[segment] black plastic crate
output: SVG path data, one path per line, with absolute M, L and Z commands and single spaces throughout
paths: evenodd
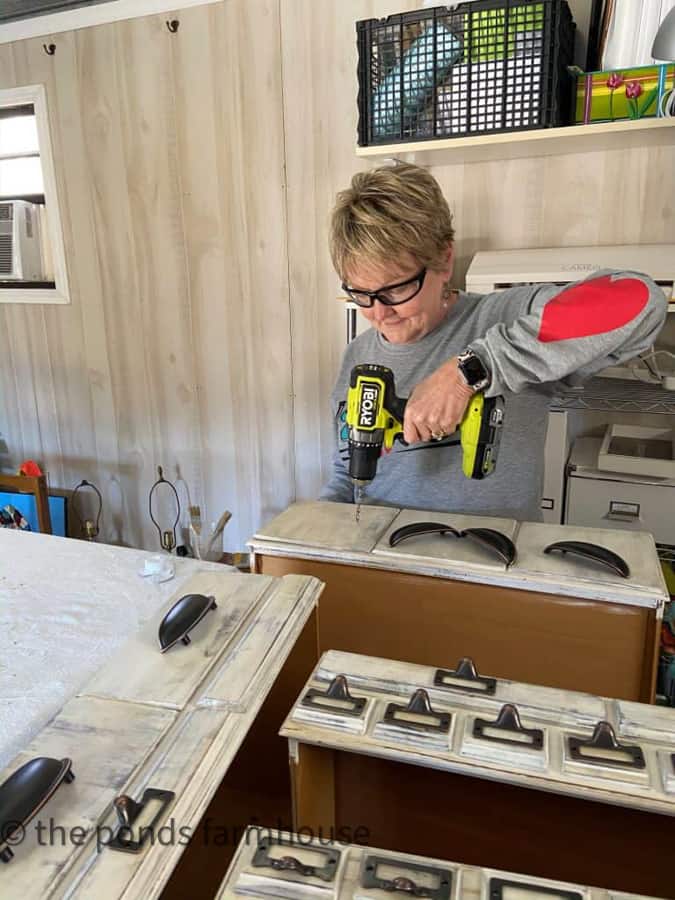
M 468 2 L 357 22 L 359 97 L 359 145 L 364 146 L 542 128 L 567 124 L 571 121 L 574 80 L 566 68 L 572 64 L 575 27 L 567 0 L 476 0 Z

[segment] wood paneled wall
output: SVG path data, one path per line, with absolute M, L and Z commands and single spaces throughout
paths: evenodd
M 72 295 L 70 307 L 0 305 L 0 427 L 12 465 L 29 456 L 45 462 L 53 486 L 72 487 L 84 476 L 99 485 L 105 500 L 102 539 L 139 546 L 158 546 L 147 512 L 147 495 L 161 464 L 167 477 L 176 480 L 183 504 L 200 503 L 208 523 L 228 507 L 235 514 L 226 536 L 231 549 L 240 548 L 259 522 L 284 508 L 294 498 L 291 342 L 285 214 L 284 145 L 278 0 L 230 1 L 181 11 L 179 34 L 170 34 L 161 15 L 55 35 L 56 55 L 46 56 L 40 39 L 0 46 L 0 86 L 39 82 L 46 83 Z
M 225 0 L 176 13 L 181 29 L 171 36 L 161 15 L 55 35 L 56 55 L 43 53 L 44 38 L 0 46 L 0 88 L 39 82 L 46 84 L 72 297 L 71 306 L 0 305 L 0 465 L 11 467 L 27 456 L 43 461 L 55 487 L 72 488 L 83 476 L 97 483 L 105 497 L 102 540 L 155 548 L 158 540 L 147 515 L 147 497 L 159 464 L 177 484 L 183 505 L 200 503 L 207 523 L 228 507 L 235 514 L 225 533 L 225 549 L 240 549 L 257 525 L 296 499 L 315 497 L 329 468 L 332 437 L 328 400 L 345 339 L 345 324 L 326 244 L 327 219 L 334 196 L 364 164 L 356 156 L 356 20 L 423 6 L 421 0 Z M 477 249 L 669 240 L 675 224 L 675 153 L 670 147 L 434 168 L 457 217 L 457 285 Z

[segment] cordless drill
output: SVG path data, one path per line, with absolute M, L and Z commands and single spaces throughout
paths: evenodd
M 360 364 L 352 369 L 348 394 L 346 420 L 349 430 L 349 444 L 350 456 L 349 473 L 357 491 L 357 521 L 363 486 L 375 477 L 382 447 L 389 451 L 396 440 L 403 442 L 403 422 L 407 400 L 396 396 L 393 371 L 387 367 L 373 364 Z M 490 475 L 495 469 L 505 406 L 502 397 L 486 398 L 479 392 L 472 397 L 459 429 L 460 437 L 452 443 L 461 444 L 463 473 L 468 478 L 481 479 Z

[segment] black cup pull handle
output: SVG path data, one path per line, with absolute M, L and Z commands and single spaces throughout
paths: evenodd
M 389 541 L 390 546 L 393 547 L 405 540 L 414 537 L 429 534 L 449 534 L 455 537 L 462 537 L 461 533 L 456 529 L 450 525 L 436 522 L 418 522 L 407 525 L 395 530 L 390 536 Z
M 186 645 L 190 644 L 189 634 L 206 615 L 210 611 L 218 608 L 213 595 L 189 594 L 177 600 L 163 618 L 159 626 L 158 635 L 160 650 L 162 654 L 180 642 Z
M 493 550 L 500 557 L 507 567 L 514 563 L 516 558 L 516 548 L 512 540 L 506 535 L 494 529 L 486 528 L 469 528 L 462 531 L 462 536 L 466 537 L 488 549 Z
M 620 576 L 627 579 L 630 575 L 630 568 L 623 558 L 613 551 L 605 547 L 587 542 L 570 540 L 555 542 L 549 545 L 544 549 L 544 553 L 549 554 L 555 552 L 577 556 L 597 562 L 604 565 Z

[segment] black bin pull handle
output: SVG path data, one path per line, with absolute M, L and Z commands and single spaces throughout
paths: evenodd
M 438 712 L 432 708 L 427 690 L 419 688 L 413 694 L 407 705 L 392 703 L 388 703 L 384 717 L 384 721 L 402 728 L 440 733 L 448 733 L 452 716 L 446 712 Z M 428 720 L 421 722 L 406 720 L 401 714 L 413 715 Z
M 137 801 L 128 795 L 119 795 L 113 802 L 119 825 L 114 835 L 104 845 L 113 850 L 135 854 L 141 853 L 151 837 L 154 837 L 154 829 L 175 797 L 175 792 L 169 790 L 145 788 L 141 801 Z M 133 826 L 150 801 L 159 801 L 159 807 L 149 824 L 140 829 L 139 839 L 134 839 Z
M 342 674 L 337 674 L 325 691 L 315 688 L 308 689 L 300 701 L 300 705 L 318 710 L 324 713 L 332 712 L 350 716 L 360 717 L 363 713 L 366 702 L 366 697 L 353 697 L 350 692 L 347 677 Z M 334 701 L 333 705 L 329 701 Z M 328 703 L 322 701 L 328 700 Z
M 296 872 L 304 877 L 314 877 L 326 882 L 333 882 L 341 857 L 341 851 L 333 848 L 311 847 L 312 854 L 323 861 L 323 865 L 313 864 L 305 864 L 289 852 L 296 847 L 301 850 L 307 846 L 301 842 L 294 844 L 294 838 L 286 839 L 274 837 L 260 837 L 257 847 L 252 859 L 252 865 L 256 868 L 270 868 L 280 871 Z M 272 856 L 270 851 L 276 847 L 286 851 L 282 856 Z
M 618 768 L 624 768 L 644 769 L 646 764 L 643 752 L 640 746 L 619 743 L 612 725 L 606 721 L 601 721 L 596 724 L 592 737 L 587 739 L 575 736 L 568 736 L 568 744 L 570 755 L 573 760 L 594 765 L 612 766 Z M 584 747 L 607 752 L 607 756 L 593 756 L 583 753 Z M 611 757 L 612 752 L 625 754 L 629 756 L 630 760 L 621 760 Z
M 577 556 L 597 562 L 604 565 L 621 577 L 626 578 L 630 577 L 630 568 L 624 559 L 613 551 L 605 547 L 585 541 L 566 540 L 552 543 L 545 548 L 543 552 L 547 554 L 555 552 Z
M 415 522 L 399 528 L 392 532 L 389 538 L 389 545 L 393 547 L 405 540 L 417 536 L 428 534 L 449 534 L 455 537 L 462 537 L 461 533 L 451 525 L 435 522 Z
M 434 675 L 434 686 L 452 690 L 489 695 L 495 695 L 497 679 L 479 675 L 473 659 L 469 657 L 465 657 L 460 660 L 455 670 L 437 669 Z M 447 683 L 456 680 L 466 681 L 466 684 Z
M 309 876 L 316 875 L 316 867 L 304 864 L 296 857 L 288 855 L 282 857 L 276 858 L 271 861 L 271 867 L 281 871 L 295 871 L 305 876 Z
M 551 897 L 551 900 L 584 900 L 581 893 L 563 888 L 547 887 L 525 881 L 508 878 L 491 877 L 489 883 L 488 900 L 500 900 L 516 891 L 523 893 L 531 893 L 533 897 L 539 898 L 544 896 Z
M 473 736 L 483 740 L 527 747 L 536 750 L 543 750 L 543 730 L 526 728 L 522 725 L 517 707 L 512 704 L 504 704 L 496 720 L 490 721 L 480 718 L 474 719 Z M 526 736 L 528 740 L 524 741 L 508 736 L 509 733 L 517 733 Z M 490 735 L 485 732 L 489 729 L 503 731 L 503 736 Z
M 430 900 L 449 900 L 452 889 L 453 874 L 451 870 L 429 865 L 400 860 L 393 857 L 369 855 L 364 859 L 361 872 L 361 886 L 367 889 L 375 889 L 394 894 L 398 893 Z M 380 867 L 391 869 L 399 867 L 405 872 L 411 874 L 402 874 L 387 878 L 378 876 L 377 872 Z M 419 876 L 433 876 L 437 882 L 437 887 L 425 887 L 409 875 Z

